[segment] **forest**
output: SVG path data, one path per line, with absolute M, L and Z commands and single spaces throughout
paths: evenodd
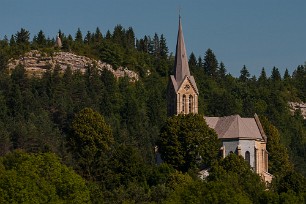
M 264 67 L 257 76 L 251 76 L 246 65 L 242 66 L 239 77 L 235 77 L 228 73 L 225 63 L 218 61 L 217 56 L 211 48 L 203 49 L 203 54 L 197 57 L 192 51 L 189 57 L 189 65 L 199 90 L 199 115 L 175 116 L 167 119 L 166 100 L 168 78 L 172 71 L 175 57 L 169 53 L 165 36 L 156 33 L 136 40 L 133 28 L 127 28 L 117 25 L 113 31 L 106 31 L 104 35 L 99 28 L 83 34 L 79 28 L 74 36 L 59 31 L 62 47 L 55 47 L 55 39 L 46 37 L 41 30 L 30 40 L 30 32 L 22 28 L 10 37 L 4 36 L 0 41 L 0 203 L 306 203 L 306 122 L 299 109 L 292 113 L 287 102 L 306 102 L 306 64 L 298 65 L 291 74 L 287 69 L 283 75 L 274 66 L 271 73 L 266 73 Z M 252 117 L 255 112 L 259 115 L 268 139 L 267 148 L 269 155 L 269 171 L 274 177 L 271 184 L 265 184 L 258 175 L 253 172 L 241 156 L 233 154 L 222 160 L 217 153 L 219 147 L 213 130 L 209 129 L 202 116 L 222 116 L 238 114 L 244 117 Z M 79 71 L 72 71 L 71 66 L 62 71 L 58 65 L 45 71 L 42 77 L 30 77 L 26 72 L 23 64 L 19 64 L 12 70 L 7 70 L 9 60 L 19 58 L 31 50 L 37 50 L 48 55 L 60 51 L 70 52 L 108 63 L 115 67 L 122 66 L 139 73 L 139 81 L 131 82 L 128 77 L 116 79 L 110 71 L 97 69 L 94 65 L 87 65 L 85 74 Z M 200 165 L 191 151 L 188 156 L 168 155 L 167 162 L 156 165 L 155 144 L 163 144 L 166 135 L 188 126 L 192 124 L 199 128 L 188 130 L 208 135 L 203 162 L 210 167 L 209 176 L 203 181 L 197 175 Z

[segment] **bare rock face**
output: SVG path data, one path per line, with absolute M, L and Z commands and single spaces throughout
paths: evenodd
M 296 102 L 289 102 L 289 104 L 290 110 L 293 114 L 295 110 L 300 109 L 303 117 L 306 121 L 306 103 L 300 102 L 302 103 Z
M 126 76 L 130 78 L 131 81 L 136 81 L 140 78 L 136 72 L 128 70 L 128 68 L 120 67 L 117 70 L 113 69 L 112 65 L 106 63 L 101 61 L 94 60 L 84 56 L 80 56 L 69 52 L 54 52 L 51 57 L 46 55 L 46 54 L 36 50 L 32 50 L 19 59 L 10 59 L 8 67 L 10 70 L 15 68 L 16 65 L 20 64 L 24 65 L 26 70 L 29 75 L 37 76 L 41 76 L 46 71 L 55 67 L 55 65 L 59 65 L 63 72 L 69 65 L 73 71 L 80 70 L 83 74 L 86 70 L 86 67 L 89 65 L 93 66 L 94 65 L 101 70 L 106 69 L 113 73 L 116 78 L 122 77 Z

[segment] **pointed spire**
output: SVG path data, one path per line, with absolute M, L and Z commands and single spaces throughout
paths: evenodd
M 183 32 L 182 30 L 181 17 L 179 14 L 179 25 L 178 32 L 176 50 L 174 70 L 175 68 L 175 78 L 178 83 L 179 83 L 183 80 L 186 75 L 189 76 L 190 76 L 190 74 L 188 62 L 188 57 L 186 51 L 184 40 Z

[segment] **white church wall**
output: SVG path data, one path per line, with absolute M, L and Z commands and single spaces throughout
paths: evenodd
M 242 155 L 245 159 L 245 154 L 248 150 L 250 154 L 250 165 L 254 170 L 255 166 L 255 148 L 254 150 L 255 145 L 255 141 L 253 140 L 223 140 L 222 143 L 224 147 L 225 145 L 225 154 L 226 156 L 231 153 L 235 153 L 237 154 L 238 145 L 240 146 L 241 150 L 241 157 Z

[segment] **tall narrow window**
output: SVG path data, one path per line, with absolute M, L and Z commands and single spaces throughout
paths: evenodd
M 247 151 L 245 153 L 245 159 L 250 166 L 250 153 L 251 152 Z
M 189 113 L 193 113 L 194 112 L 193 109 L 193 96 L 191 95 L 189 95 Z
M 186 112 L 185 108 L 186 110 L 186 97 L 187 96 L 183 95 L 182 100 L 182 113 L 185 113 Z

